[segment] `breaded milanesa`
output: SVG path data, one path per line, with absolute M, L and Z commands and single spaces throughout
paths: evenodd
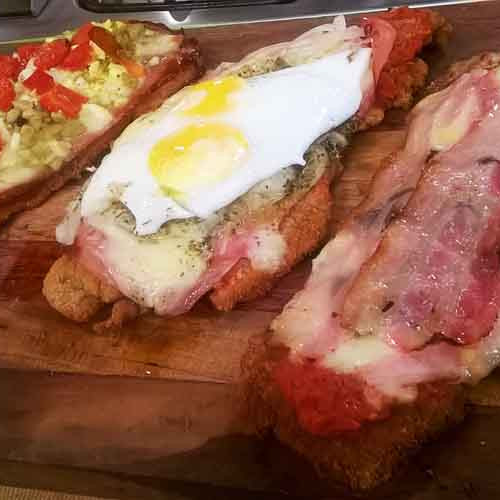
M 383 401 L 380 410 L 374 410 L 376 393 L 358 384 L 359 380 L 345 371 L 331 372 L 327 361 L 317 369 L 308 372 L 312 356 L 300 363 L 299 355 L 291 356 L 291 350 L 277 339 L 276 331 L 254 338 L 242 363 L 246 409 L 258 432 L 262 434 L 272 434 L 312 462 L 320 476 L 346 485 L 354 489 L 369 489 L 389 479 L 398 465 L 405 461 L 424 444 L 452 425 L 461 421 L 465 411 L 463 388 L 457 381 L 477 380 L 485 376 L 496 364 L 496 358 L 488 360 L 488 352 L 495 352 L 499 325 L 495 325 L 490 335 L 480 342 L 465 347 L 445 342 L 430 344 L 415 351 L 418 360 L 410 377 L 419 377 L 428 366 L 434 366 L 438 376 L 450 361 L 449 368 L 457 371 L 441 378 L 433 373 L 418 386 L 418 396 L 409 403 L 400 402 L 388 410 Z M 498 53 L 486 53 L 457 63 L 428 87 L 429 94 L 444 90 L 466 73 L 473 72 L 476 78 L 487 77 L 486 72 L 476 71 L 497 68 L 500 62 Z M 400 374 L 397 363 L 384 365 L 383 359 L 379 359 L 384 371 L 387 383 L 399 387 L 401 375 L 412 359 L 402 357 Z M 325 413 L 336 407 L 351 418 L 333 423 L 344 429 L 333 431 L 326 426 Z M 390 173 L 392 168 L 397 168 L 398 155 L 392 155 L 376 175 L 389 171 L 388 178 L 397 179 Z M 371 196 L 375 200 L 384 184 L 377 181 L 377 175 L 372 185 Z M 358 216 L 371 206 L 369 196 L 357 211 Z M 471 367 L 478 363 L 478 375 L 471 375 Z M 384 219 L 391 221 L 404 206 Z M 357 359 L 355 351 L 343 360 Z M 292 406 L 289 396 L 294 393 L 295 398 Z M 364 396 L 355 395 L 355 390 L 361 390 Z M 311 432 L 305 428 L 316 427 L 316 432 Z M 292 305 L 292 310 L 300 306 L 300 302 Z M 367 354 L 358 352 L 359 359 Z M 437 97 L 427 102 L 436 103 Z M 375 377 L 362 380 L 380 380 Z M 357 339 L 366 338 L 359 333 Z M 358 249 L 364 243 L 359 240 Z M 336 264 L 342 269 L 342 261 Z M 443 349 L 439 355 L 437 348 Z
M 323 165 L 324 171 L 313 183 L 299 189 L 295 187 L 279 200 L 260 207 L 258 211 L 245 218 L 237 225 L 277 228 L 284 242 L 286 249 L 277 268 L 265 270 L 255 268 L 248 258 L 242 258 L 209 289 L 209 299 L 218 310 L 229 310 L 239 302 L 251 300 L 266 293 L 279 279 L 306 256 L 318 248 L 328 235 L 329 228 L 331 200 L 330 183 L 341 171 L 342 167 L 338 160 L 340 150 L 346 145 L 346 138 L 360 130 L 376 125 L 383 119 L 385 110 L 391 107 L 408 107 L 416 91 L 423 86 L 428 71 L 427 64 L 414 57 L 424 43 L 431 43 L 433 34 L 449 31 L 448 26 L 443 18 L 433 13 L 423 14 L 403 9 L 401 17 L 405 19 L 414 17 L 420 22 L 427 22 L 426 39 L 421 39 L 403 54 L 399 53 L 382 72 L 383 85 L 378 88 L 370 108 L 348 120 L 333 135 L 329 146 L 324 144 L 321 139 L 313 147 L 323 149 L 321 155 L 327 159 L 327 164 Z M 66 316 L 77 321 L 88 321 L 106 301 L 100 301 L 93 291 L 89 290 L 91 307 L 86 307 L 84 311 L 77 311 L 83 289 L 78 285 L 72 293 L 71 272 L 79 273 L 74 283 L 82 283 L 82 274 L 92 273 L 88 269 L 71 264 L 71 253 L 61 262 L 55 264 L 46 277 L 43 292 L 50 304 Z M 278 51 L 279 45 L 263 49 L 235 64 L 224 64 L 209 74 L 206 78 L 235 76 L 246 78 L 282 68 L 284 63 Z M 398 29 L 399 18 L 388 18 L 396 25 L 388 28 L 400 36 Z M 60 293 L 64 282 L 64 294 Z M 312 31 L 310 36 L 317 36 Z
M 272 379 L 273 370 L 278 360 L 287 355 L 287 351 L 269 345 L 269 339 L 261 336 L 252 339 L 249 349 L 242 362 L 242 370 L 246 376 L 244 384 L 245 409 L 248 417 L 255 425 L 255 430 L 259 435 L 266 436 L 271 432 L 279 440 L 292 448 L 312 463 L 319 476 L 328 482 L 337 482 L 356 490 L 370 489 L 389 479 L 397 468 L 423 445 L 451 426 L 460 422 L 464 415 L 464 401 L 462 387 L 455 385 L 431 384 L 420 390 L 419 399 L 412 406 L 401 406 L 387 419 L 366 424 L 359 430 L 332 436 L 315 436 L 304 430 L 290 406 Z

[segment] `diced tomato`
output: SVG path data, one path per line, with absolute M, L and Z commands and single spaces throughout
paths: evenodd
M 66 116 L 70 118 L 77 118 L 82 106 L 88 99 L 84 96 L 68 88 L 58 84 L 55 84 L 51 90 L 40 97 L 40 103 L 43 109 L 50 112 L 56 112 L 61 111 Z
M 13 100 L 15 99 L 15 93 L 14 86 L 11 80 L 5 77 L 0 77 L 0 110 L 7 111 L 11 108 Z
M 99 47 L 109 56 L 112 58 L 118 55 L 118 54 L 121 49 L 121 47 L 111 32 L 110 32 L 104 28 L 97 26 L 93 26 L 89 32 L 89 39 L 95 43 Z
M 11 79 L 16 80 L 19 74 L 22 69 L 21 64 L 19 60 L 11 56 L 7 55 L 0 55 L 0 77 L 6 77 Z
M 72 45 L 78 45 L 84 43 L 89 42 L 90 38 L 89 39 L 89 34 L 90 30 L 95 26 L 93 24 L 89 22 L 80 27 L 75 34 L 72 39 L 71 42 Z
M 144 67 L 140 64 L 121 55 L 122 49 L 121 47 L 112 34 L 107 30 L 101 27 L 93 26 L 89 33 L 89 38 L 111 58 L 115 63 L 123 65 L 129 74 L 137 78 L 144 76 Z
M 60 64 L 69 52 L 69 42 L 65 39 L 58 39 L 44 44 L 43 44 L 34 56 L 35 66 L 43 70 L 49 69 Z
M 84 42 L 71 49 L 71 50 L 62 62 L 57 66 L 64 70 L 75 71 L 85 69 L 88 67 L 92 59 L 92 50 L 89 42 Z
M 26 66 L 28 62 L 40 49 L 42 45 L 40 44 L 26 44 L 18 47 L 17 52 L 22 68 Z
M 31 90 L 35 90 L 40 95 L 45 93 L 52 89 L 54 85 L 54 81 L 52 77 L 47 73 L 37 68 L 30 77 L 23 81 L 24 86 Z

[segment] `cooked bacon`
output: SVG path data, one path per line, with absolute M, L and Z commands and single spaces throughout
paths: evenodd
M 414 348 L 412 336 L 430 337 L 439 333 L 461 343 L 470 343 L 489 333 L 498 312 L 500 229 L 500 148 L 495 138 L 500 131 L 500 115 L 495 111 L 500 103 L 499 84 L 496 73 L 490 72 L 483 76 L 462 95 L 462 105 L 473 96 L 477 103 L 469 118 L 470 132 L 458 145 L 434 158 L 401 217 L 388 229 L 376 254 L 360 273 L 345 300 L 342 317 L 344 325 L 364 334 L 369 333 L 386 336 L 392 342 L 404 348 Z M 480 122 L 474 121 L 479 113 L 483 118 Z
M 328 243 L 313 263 L 313 271 L 304 289 L 295 295 L 272 325 L 276 340 L 285 344 L 298 354 L 314 357 L 336 347 L 346 335 L 348 339 L 352 334 L 341 327 L 339 320 L 345 296 L 363 264 L 375 251 L 386 226 L 393 216 L 404 207 L 416 185 L 431 149 L 430 138 L 433 115 L 458 93 L 462 93 L 463 86 L 470 84 L 469 79 L 463 79 L 454 86 L 425 100 L 415 108 L 404 149 L 381 168 L 374 178 L 367 197 L 352 213 L 350 217 L 339 230 L 335 238 Z

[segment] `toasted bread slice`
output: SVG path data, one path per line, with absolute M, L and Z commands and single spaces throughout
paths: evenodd
M 109 126 L 96 133 L 90 133 L 88 141 L 84 136 L 75 137 L 76 142 L 63 162 L 55 168 L 47 167 L 34 168 L 32 174 L 11 185 L 5 185 L 0 178 L 0 224 L 13 214 L 39 205 L 72 178 L 78 177 L 87 167 L 94 166 L 108 150 L 113 140 L 117 138 L 127 125 L 140 115 L 156 108 L 168 97 L 201 76 L 203 69 L 199 48 L 196 41 L 177 34 L 172 34 L 177 40 L 180 36 L 183 40 L 157 57 L 159 63 L 147 68 L 143 82 L 139 84 L 124 104 L 112 110 L 113 118 Z M 132 21 L 127 24 L 135 25 L 143 24 L 152 32 L 171 34 L 164 25 L 149 23 L 137 23 Z

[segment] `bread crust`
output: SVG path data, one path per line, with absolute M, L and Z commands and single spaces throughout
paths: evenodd
M 29 181 L 0 192 L 0 224 L 7 220 L 10 216 L 18 212 L 38 206 L 70 180 L 81 175 L 87 167 L 94 165 L 107 151 L 113 140 L 117 138 L 129 123 L 142 114 L 157 108 L 166 98 L 201 76 L 203 69 L 198 43 L 192 39 L 184 39 L 180 48 L 162 61 L 157 76 L 151 85 L 141 89 L 133 95 L 131 99 L 118 113 L 119 118 L 115 120 L 111 127 L 74 150 L 71 157 L 57 170 L 52 170 L 48 167 L 35 177 Z M 168 31 L 165 26 L 151 23 L 146 23 L 155 30 Z

